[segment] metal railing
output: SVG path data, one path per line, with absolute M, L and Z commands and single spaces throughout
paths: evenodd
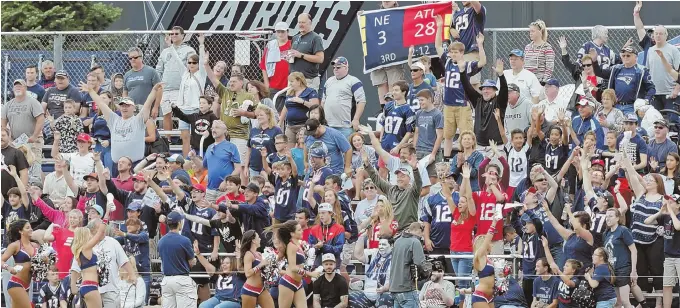
M 62 31 L 58 32 L 1 32 L 2 47 L 0 59 L 3 63 L 3 97 L 5 101 L 11 88 L 7 82 L 24 77 L 25 66 L 36 65 L 39 69 L 44 60 L 52 60 L 56 70 L 63 69 L 69 72 L 72 84 L 85 80 L 90 68 L 97 63 L 104 68 L 107 79 L 115 73 L 125 73 L 130 68 L 126 53 L 129 48 L 138 47 L 143 51 L 145 64 L 154 67 L 162 50 L 168 46 L 165 40 L 166 36 L 171 31 Z M 205 44 L 206 50 L 211 56 L 211 66 L 218 61 L 226 61 L 228 71 L 233 63 L 242 65 L 244 77 L 250 80 L 261 80 L 261 72 L 259 64 L 266 41 L 273 32 L 267 31 L 185 31 L 185 43 L 198 51 L 197 33 L 206 34 Z M 42 71 L 38 70 L 39 78 Z

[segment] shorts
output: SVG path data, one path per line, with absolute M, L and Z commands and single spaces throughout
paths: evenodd
M 235 138 L 231 138 L 230 142 L 234 144 L 237 148 L 241 159 L 241 163 L 245 159 L 243 158 L 248 157 L 248 152 L 249 148 L 248 145 L 248 141 L 244 139 Z
M 478 51 L 474 51 L 469 53 L 464 54 L 463 59 L 466 61 L 479 61 L 479 53 Z M 477 73 L 477 74 L 470 77 L 470 81 L 471 85 L 479 84 L 481 80 L 481 72 Z
M 356 242 L 352 243 L 344 243 L 343 248 L 341 256 L 341 265 L 344 266 L 351 264 L 351 262 L 350 262 L 353 258 L 353 254 Z
M 191 124 L 183 121 L 182 120 L 178 120 L 178 128 L 180 131 L 184 130 L 188 130 L 191 134 Z M 199 109 L 193 109 L 189 110 L 186 110 L 188 111 L 182 110 L 182 111 L 185 115 L 189 115 L 198 113 L 199 111 Z
M 288 143 L 297 143 L 297 135 L 302 128 L 304 128 L 304 124 L 296 125 L 290 125 L 286 124 L 285 133 L 288 139 Z
M 85 280 L 81 282 L 80 291 L 80 296 L 84 296 L 88 293 L 94 291 L 98 291 L 98 282 L 94 281 Z
M 302 281 L 296 282 L 293 278 L 286 274 L 279 279 L 279 287 L 285 287 L 295 292 L 301 289 L 302 287 Z M 244 288 L 245 290 L 245 286 L 244 284 Z
M 178 105 L 179 90 L 168 90 L 163 92 L 163 95 L 160 108 L 160 113 L 164 116 L 167 114 L 172 112 L 172 105 L 173 103 L 177 105 Z
M 437 154 L 433 163 L 428 165 L 426 168 L 429 177 L 437 177 L 436 170 L 436 163 L 443 161 L 443 155 L 441 149 L 437 152 Z M 432 154 L 429 152 L 416 152 L 417 158 L 419 161 L 426 156 Z
M 370 78 L 373 86 L 379 86 L 384 84 L 392 85 L 398 81 L 405 79 L 404 74 L 404 69 L 403 65 L 395 65 L 390 67 L 382 68 L 370 72 Z
M 477 302 L 482 302 L 489 303 L 493 302 L 493 296 L 489 296 L 484 293 L 481 291 L 474 291 L 474 293 L 472 295 L 472 301 L 471 299 L 472 304 L 476 303 Z
M 680 258 L 665 257 L 663 264 L 663 269 L 664 267 L 663 274 L 664 278 L 663 279 L 663 287 L 674 287 L 678 282 L 680 275 Z
M 264 285 L 260 287 L 258 287 L 252 286 L 245 282 L 242 288 L 242 295 L 245 295 L 258 298 L 261 293 L 262 293 L 264 289 Z
M 458 130 L 461 132 L 468 130 L 472 131 L 473 129 L 472 107 L 468 104 L 467 106 L 444 106 L 443 112 L 444 116 L 444 127 L 443 131 L 444 139 L 448 140 L 454 137 Z
M 316 76 L 318 77 L 311 78 L 309 79 L 305 78 L 307 83 L 307 85 L 308 87 L 313 89 L 318 92 L 320 87 L 320 77 Z
M 19 278 L 15 276 L 11 276 L 8 282 L 7 286 L 7 290 L 8 290 L 15 287 L 20 287 L 24 289 L 24 290 L 28 292 L 30 288 L 30 284 L 24 282 Z
M 632 268 L 629 266 L 620 268 L 614 270 L 615 276 L 615 280 L 613 286 L 617 288 L 625 286 L 630 285 L 631 281 L 630 276 Z

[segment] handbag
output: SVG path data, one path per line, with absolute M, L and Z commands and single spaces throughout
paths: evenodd
M 583 279 L 579 283 L 577 287 L 572 294 L 572 300 L 576 302 L 577 305 L 581 308 L 596 308 L 596 303 L 593 290 L 589 285 L 587 280 Z

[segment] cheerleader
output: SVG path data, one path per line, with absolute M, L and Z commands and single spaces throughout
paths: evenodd
M 11 299 L 11 307 L 23 308 L 24 307 L 31 307 L 31 299 L 29 298 L 28 291 L 30 287 L 31 277 L 32 260 L 38 253 L 39 245 L 30 241 L 33 231 L 28 220 L 22 219 L 18 219 L 10 224 L 8 230 L 8 237 L 11 242 L 5 251 L 2 256 L 2 269 L 7 271 L 12 275 L 7 286 L 7 292 Z M 11 267 L 6 263 L 10 257 L 14 257 L 15 266 Z
M 262 256 L 257 250 L 260 246 L 261 239 L 257 233 L 253 230 L 249 230 L 243 234 L 240 252 L 240 259 L 243 263 L 243 267 L 246 277 L 246 281 L 243 286 L 241 295 L 242 307 L 254 308 L 258 305 L 263 308 L 274 308 L 274 303 L 269 291 L 264 288 L 264 280 L 262 276 L 262 270 L 268 266 L 270 261 L 262 258 Z
M 495 227 L 496 223 L 501 219 L 500 215 L 493 215 L 493 221 L 486 235 L 481 235 L 476 238 L 473 245 L 474 253 L 473 264 L 473 268 L 478 274 L 479 281 L 472 296 L 472 308 L 494 308 L 493 299 L 495 283 L 495 272 L 494 265 L 488 257 L 491 251 L 491 245 L 493 237 L 496 231 Z
M 307 300 L 305 291 L 302 287 L 304 277 L 318 278 L 321 273 L 316 271 L 306 271 L 304 265 L 307 257 L 302 248 L 302 229 L 297 221 L 292 220 L 272 227 L 281 243 L 286 243 L 285 250 L 279 251 L 280 257 L 287 259 L 288 265 L 284 274 L 279 281 L 279 293 L 278 300 L 279 308 L 290 308 L 294 304 L 296 308 L 307 308 Z
M 99 278 L 97 262 L 98 260 L 96 255 L 93 251 L 93 247 L 102 240 L 104 240 L 106 225 L 99 220 L 96 234 L 93 236 L 88 228 L 84 227 L 79 227 L 74 230 L 74 239 L 71 246 L 75 261 L 81 270 L 80 272 L 82 280 L 79 293 L 88 308 L 102 308 L 102 301 L 100 293 L 98 289 L 99 285 Z

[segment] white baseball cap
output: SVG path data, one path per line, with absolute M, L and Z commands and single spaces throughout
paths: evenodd
M 322 263 L 327 261 L 331 261 L 336 262 L 335 256 L 331 253 L 327 253 L 322 255 Z
M 287 23 L 283 22 L 278 22 L 277 24 L 276 22 L 275 29 L 277 31 L 288 31 L 289 27 Z
M 318 208 L 318 212 L 326 211 L 327 212 L 333 213 L 333 208 L 331 204 L 327 203 L 321 203 Z

